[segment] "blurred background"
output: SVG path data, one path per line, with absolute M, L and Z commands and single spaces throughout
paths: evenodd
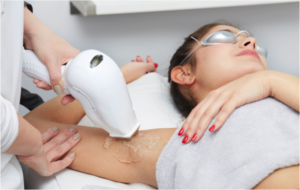
M 147 55 L 151 56 L 155 62 L 159 64 L 158 71 L 162 75 L 166 76 L 170 60 L 173 54 L 182 43 L 184 38 L 205 24 L 223 19 L 237 25 L 253 34 L 261 47 L 266 47 L 269 53 L 268 62 L 268 70 L 275 70 L 293 75 L 299 77 L 299 2 L 228 7 L 194 9 L 188 10 L 162 11 L 156 12 L 133 13 L 89 16 L 85 17 L 79 14 L 77 15 L 70 14 L 70 1 L 35 1 L 27 0 L 33 7 L 33 13 L 46 25 L 61 37 L 68 41 L 71 45 L 80 50 L 95 49 L 103 52 L 108 55 L 120 66 L 129 62 L 138 55 L 145 60 Z M 39 95 L 46 101 L 57 95 L 52 91 L 45 91 L 37 88 L 33 83 L 32 79 L 23 74 L 22 79 L 22 86 L 30 91 Z M 26 108 L 20 105 L 19 114 L 22 116 L 29 112 Z

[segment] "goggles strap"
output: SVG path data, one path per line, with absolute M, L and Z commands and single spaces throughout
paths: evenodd
M 200 42 L 195 38 L 192 36 L 190 37 L 198 43 L 198 45 L 193 51 L 188 54 L 185 58 L 179 65 L 179 66 L 182 65 L 183 62 L 196 50 L 201 44 L 201 42 Z

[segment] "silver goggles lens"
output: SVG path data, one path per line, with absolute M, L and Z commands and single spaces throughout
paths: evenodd
M 236 36 L 237 36 L 241 33 L 246 33 L 249 37 L 250 35 L 247 31 L 243 30 L 239 32 L 235 35 L 228 31 L 223 30 L 221 31 L 217 31 L 209 35 L 203 42 L 199 42 L 196 38 L 192 37 L 191 38 L 195 40 L 199 45 L 185 57 L 179 65 L 182 65 L 187 58 L 201 45 L 209 45 L 226 44 L 233 44 L 237 42 L 237 40 Z M 256 52 L 261 55 L 266 59 L 267 59 L 268 55 L 268 53 L 266 49 L 264 48 L 262 48 L 257 45 L 257 47 Z
M 226 44 L 233 44 L 237 42 L 237 40 L 236 36 L 241 33 L 247 33 L 249 37 L 251 35 L 246 31 L 241 31 L 239 32 L 235 35 L 228 31 L 217 31 L 208 36 L 202 43 L 204 45 L 209 45 Z M 256 52 L 261 55 L 266 59 L 267 59 L 268 55 L 268 53 L 266 49 L 261 47 L 257 45 L 257 49 Z

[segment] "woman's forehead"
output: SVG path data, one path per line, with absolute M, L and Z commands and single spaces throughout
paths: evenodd
M 204 35 L 200 41 L 202 41 L 208 36 L 213 33 L 217 31 L 224 30 L 228 30 L 232 32 L 234 34 L 238 33 L 240 30 L 234 27 L 225 25 L 219 25 L 217 26 L 216 26 L 212 28 Z

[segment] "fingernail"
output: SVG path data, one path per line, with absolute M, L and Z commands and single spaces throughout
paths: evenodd
M 211 132 L 214 130 L 215 126 L 216 125 L 212 125 L 209 129 L 210 133 Z
M 70 157 L 74 157 L 75 155 L 74 151 L 73 153 L 70 154 Z
M 182 127 L 178 134 L 179 136 L 183 134 L 184 130 Z
M 155 68 L 159 67 L 158 66 L 158 64 L 156 63 L 154 63 Z
M 69 128 L 69 131 L 73 131 L 77 128 L 75 127 L 77 126 L 73 125 Z
M 51 129 L 56 132 L 58 129 L 58 127 L 56 126 Z
M 80 134 L 78 133 L 77 133 L 73 136 L 73 140 L 74 138 L 75 140 L 79 138 Z
M 186 143 L 188 139 L 188 135 L 185 135 L 184 139 L 183 139 L 182 143 Z
M 131 62 L 134 62 L 134 60 L 131 60 Z
M 54 88 L 54 90 L 57 95 L 61 95 L 62 93 L 60 85 L 55 85 Z
M 192 138 L 192 141 L 195 141 L 197 137 L 197 134 L 195 133 Z

